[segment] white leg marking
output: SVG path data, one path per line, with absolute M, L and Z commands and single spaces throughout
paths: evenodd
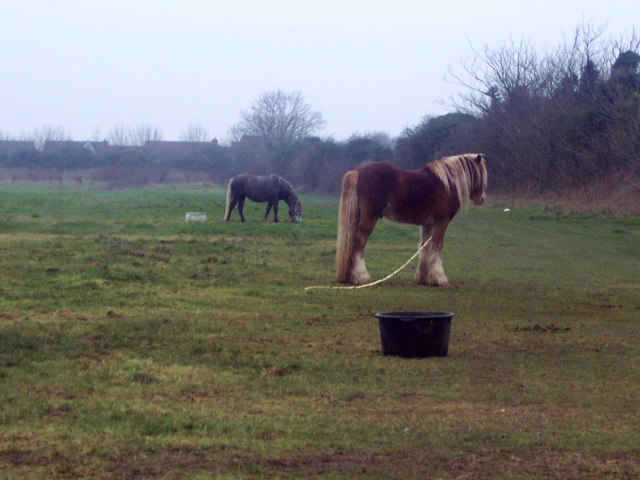
M 351 283 L 356 284 L 356 285 L 369 283 L 371 282 L 371 278 L 366 268 L 364 257 L 364 253 L 355 253 L 353 260 L 353 266 L 351 274 Z
M 428 285 L 448 285 L 448 280 L 445 274 L 441 258 L 440 252 L 429 249 L 427 256 L 428 271 L 427 280 Z

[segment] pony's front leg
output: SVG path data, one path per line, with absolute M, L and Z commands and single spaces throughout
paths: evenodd
M 448 222 L 440 222 L 433 225 L 426 225 L 421 227 L 421 245 L 431 237 L 432 237 L 427 246 L 422 250 L 416 274 L 416 279 L 417 283 L 422 284 L 445 287 L 449 286 L 448 280 L 444 271 L 441 256 L 443 245 L 444 234 L 448 225 Z
M 268 221 L 268 216 L 272 208 L 273 208 L 274 216 L 274 222 L 278 223 L 278 202 L 273 202 L 269 201 L 267 207 L 264 217 L 264 221 Z

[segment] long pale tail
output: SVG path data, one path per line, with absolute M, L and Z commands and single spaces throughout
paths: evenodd
M 226 204 L 224 218 L 225 221 L 229 219 L 230 214 L 231 196 L 231 186 L 234 179 L 233 177 L 229 180 L 228 184 L 226 196 Z
M 357 171 L 353 170 L 346 173 L 343 178 L 339 214 L 336 253 L 336 281 L 340 283 L 348 283 L 352 264 L 352 259 L 353 245 L 357 228 L 358 216 L 358 201 L 356 191 L 356 187 L 358 180 L 358 175 Z

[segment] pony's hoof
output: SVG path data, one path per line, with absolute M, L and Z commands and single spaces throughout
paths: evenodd
M 371 283 L 372 281 L 371 277 L 368 275 L 364 276 L 358 277 L 353 277 L 351 278 L 349 283 L 356 286 L 363 285 L 365 285 Z
M 426 280 L 422 280 L 418 279 L 417 282 L 418 284 L 428 286 L 436 287 L 447 288 L 451 287 L 451 285 L 448 281 Z

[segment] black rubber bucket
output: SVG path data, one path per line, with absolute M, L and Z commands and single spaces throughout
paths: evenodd
M 447 356 L 451 322 L 455 313 L 447 312 L 429 312 L 399 311 L 397 312 L 381 312 L 375 314 L 379 321 L 379 325 L 383 355 L 390 355 L 404 357 L 416 357 Z

